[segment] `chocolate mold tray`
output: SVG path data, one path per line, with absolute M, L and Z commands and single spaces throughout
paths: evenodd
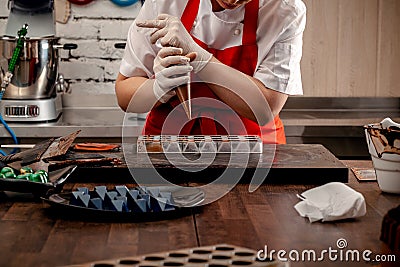
M 105 186 L 96 186 L 92 191 L 85 187 L 80 187 L 76 191 L 51 195 L 47 198 L 42 199 L 60 211 L 65 211 L 68 215 L 79 218 L 110 219 L 132 219 L 137 221 L 166 219 L 181 215 L 188 214 L 191 212 L 191 207 L 195 207 L 204 201 L 205 195 L 202 189 L 186 187 L 160 186 L 139 187 L 129 188 L 124 185 L 117 185 L 113 189 L 109 189 Z
M 263 153 L 263 145 L 259 136 L 253 135 L 195 135 L 191 136 L 185 135 L 146 135 L 144 136 L 139 136 L 137 142 L 137 152 L 140 153 Z
M 79 265 L 72 265 L 75 267 L 97 267 L 104 266 L 111 267 L 134 266 L 150 266 L 154 267 L 159 266 L 176 266 L 199 267 L 227 267 L 242 266 L 273 267 L 288 267 L 289 263 L 267 258 L 257 259 L 257 252 L 253 250 L 232 245 L 220 244 L 220 245 L 200 247 L 179 250 L 161 253 L 157 253 L 140 256 L 93 262 Z

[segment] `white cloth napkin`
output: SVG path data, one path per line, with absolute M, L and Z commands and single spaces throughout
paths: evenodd
M 366 204 L 363 195 L 343 183 L 333 182 L 306 191 L 299 195 L 297 195 L 302 201 L 293 206 L 302 217 L 308 217 L 311 223 L 319 220 L 326 221 L 332 221 L 350 218 L 354 218 L 364 216 L 366 213 Z

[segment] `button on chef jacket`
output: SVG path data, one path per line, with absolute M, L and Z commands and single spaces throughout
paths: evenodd
M 257 31 L 258 58 L 255 72 L 253 76 L 262 82 L 267 88 L 291 95 L 303 95 L 300 67 L 300 62 L 302 54 L 303 33 L 306 22 L 306 8 L 302 0 L 259 0 L 259 19 Z M 213 12 L 210 0 L 201 0 L 197 17 L 190 34 L 205 43 L 211 48 L 222 50 L 226 48 L 241 45 L 243 31 L 244 5 L 236 9 Z M 161 47 L 151 44 L 149 39 L 151 33 L 154 29 L 138 28 L 134 22 L 130 27 L 127 38 L 127 43 L 120 67 L 120 73 L 127 77 L 139 76 L 150 77 L 154 76 L 153 67 L 153 61 Z M 166 13 L 180 18 L 189 0 L 147 0 L 138 15 L 137 20 L 155 19 L 159 14 Z

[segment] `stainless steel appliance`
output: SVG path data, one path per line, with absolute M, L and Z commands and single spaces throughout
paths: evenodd
M 0 102 L 0 111 L 3 117 L 7 121 L 20 122 L 40 122 L 57 120 L 60 116 L 62 112 L 62 103 L 61 96 L 67 87 L 62 76 L 58 71 L 59 49 L 74 49 L 78 46 L 74 44 L 59 45 L 59 38 L 55 37 L 55 25 L 53 5 L 53 0 L 9 0 L 8 5 L 10 10 L 10 14 L 7 23 L 5 36 L 0 37 L 0 81 L 3 81 L 6 72 L 12 58 L 13 52 L 17 45 L 17 39 L 16 35 L 19 29 L 25 23 L 29 25 L 29 29 L 12 78 L 5 91 L 3 98 Z

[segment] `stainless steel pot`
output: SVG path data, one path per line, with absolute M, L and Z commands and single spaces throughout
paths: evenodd
M 44 38 L 27 38 L 19 60 L 15 68 L 14 75 L 11 82 L 7 88 L 3 97 L 5 99 L 42 99 L 55 97 L 56 93 L 56 85 L 58 77 L 58 68 L 59 54 L 58 49 L 75 49 L 78 45 L 72 44 L 58 45 L 59 38 L 55 37 L 46 37 Z M 0 38 L 0 81 L 2 81 L 5 72 L 7 71 L 10 60 L 17 43 L 15 38 L 4 36 Z

